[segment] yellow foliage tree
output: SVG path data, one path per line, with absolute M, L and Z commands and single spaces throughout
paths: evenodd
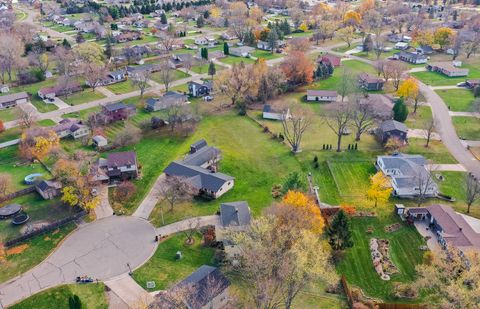
M 448 46 L 452 44 L 455 38 L 456 32 L 452 29 L 448 27 L 440 27 L 435 30 L 434 35 L 434 42 L 439 45 L 440 45 L 441 50 Z
M 325 225 L 323 217 L 319 208 L 314 201 L 303 193 L 298 191 L 288 191 L 283 200 L 285 204 L 297 207 L 307 216 L 314 219 L 314 222 L 312 230 L 316 233 L 322 233 Z
M 216 18 L 218 18 L 222 16 L 222 11 L 219 7 L 215 6 L 213 6 L 210 11 L 210 13 L 211 17 Z
M 415 34 L 413 39 L 415 43 L 416 43 L 419 45 L 427 45 L 431 46 L 435 43 L 433 31 L 429 30 L 424 30 L 426 31 L 417 31 Z
M 382 203 L 387 201 L 391 194 L 392 190 L 389 179 L 383 173 L 379 171 L 374 175 L 370 177 L 370 181 L 371 185 L 367 192 L 367 199 L 375 201 L 374 207 L 377 207 L 378 203 Z
M 79 197 L 78 196 L 75 188 L 71 186 L 67 186 L 62 189 L 62 193 L 61 201 L 73 207 L 74 206 L 78 205 L 79 201 Z
M 47 136 L 38 136 L 35 140 L 35 145 L 32 150 L 32 154 L 37 158 L 39 159 L 43 159 L 46 155 L 48 155 L 53 148 L 59 145 L 59 139 L 58 135 L 54 132 L 53 131 L 49 131 Z
M 299 30 L 303 31 L 304 32 L 308 31 L 308 27 L 306 23 L 304 22 L 299 26 Z
M 403 81 L 400 85 L 398 90 L 397 91 L 397 95 L 404 98 L 407 101 L 413 101 L 414 105 L 414 113 L 416 113 L 420 96 L 420 92 L 418 83 L 416 79 L 411 77 Z
M 347 12 L 346 12 L 343 18 L 343 22 L 348 25 L 356 26 L 360 24 L 361 22 L 361 14 L 355 11 L 349 11 Z

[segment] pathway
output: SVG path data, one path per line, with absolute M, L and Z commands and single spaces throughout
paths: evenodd
M 105 285 L 110 288 L 112 292 L 116 294 L 129 308 L 145 308 L 153 301 L 153 297 L 132 279 L 132 277 L 127 274 L 122 275 L 117 278 L 107 281 L 105 281 Z
M 100 204 L 94 209 L 97 221 L 99 219 L 100 219 L 112 216 L 113 214 L 113 210 L 109 202 L 108 190 L 108 186 L 104 185 L 101 185 L 101 186 L 97 188 L 99 192 L 98 191 L 98 195 L 100 199 Z
M 407 134 L 407 138 L 417 138 L 426 139 L 427 137 L 427 130 L 421 129 L 408 129 Z M 432 140 L 441 140 L 441 138 L 439 134 L 435 132 L 432 132 L 430 138 Z
M 104 87 L 97 87 L 95 90 L 107 97 L 111 97 L 115 96 L 115 93 L 111 92 L 108 88 Z
M 458 89 L 465 89 L 467 88 L 462 88 L 455 85 L 449 85 L 447 86 L 431 86 L 429 87 L 433 89 L 434 90 L 441 90 Z M 410 71 L 411 73 L 411 70 Z
M 55 97 L 53 101 L 50 103 L 48 104 L 53 104 L 57 106 L 58 108 L 59 109 L 63 109 L 68 108 L 71 106 L 69 105 L 59 98 L 57 97 Z M 47 104 L 46 102 L 45 104 Z
M 0 149 L 19 144 L 20 140 L 21 139 L 14 139 L 6 142 L 0 143 Z
M 157 179 L 148 193 L 139 206 L 133 214 L 133 216 L 149 220 L 148 219 L 159 198 L 160 189 L 165 179 L 165 175 L 163 172 Z
M 463 165 L 461 164 L 429 164 L 428 166 L 429 170 L 433 171 L 434 172 L 445 171 L 449 171 L 466 172 L 467 171 Z
M 209 225 L 213 225 L 217 227 L 221 226 L 220 217 L 217 215 L 213 215 L 209 216 L 196 217 L 187 219 L 170 224 L 156 229 L 157 235 L 162 237 L 166 236 L 191 229 L 195 227 L 196 228 L 204 227 Z
M 455 112 L 449 111 L 449 115 L 453 117 L 453 116 L 457 116 L 472 117 L 480 118 L 480 113 L 476 112 Z

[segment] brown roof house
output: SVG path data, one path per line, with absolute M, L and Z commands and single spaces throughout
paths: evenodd
M 102 118 L 105 123 L 112 123 L 118 121 L 125 120 L 127 119 L 136 113 L 136 108 L 132 105 L 128 105 L 122 102 L 117 103 L 109 104 L 103 106 L 99 116 Z
M 306 100 L 310 102 L 333 102 L 337 101 L 338 94 L 337 91 L 331 90 L 307 90 Z
M 341 64 L 341 58 L 337 56 L 328 54 L 321 56 L 318 57 L 317 62 L 320 63 L 330 64 L 334 67 L 339 67 Z
M 35 185 L 35 190 L 41 195 L 43 199 L 47 200 L 52 199 L 60 195 L 62 186 L 60 182 L 47 180 L 42 180 Z
M 78 92 L 82 90 L 82 86 L 78 82 L 74 81 L 76 82 L 69 82 L 68 84 L 64 85 L 59 85 L 52 87 L 41 88 L 37 93 L 40 98 L 45 99 L 52 99 L 59 96 L 69 95 L 73 93 Z
M 449 77 L 459 77 L 466 76 L 470 73 L 468 68 L 461 68 L 453 65 L 452 63 L 448 62 L 434 62 L 426 65 L 427 70 L 440 73 L 445 75 Z
M 360 73 L 358 77 L 358 81 L 359 87 L 367 91 L 375 91 L 382 90 L 384 85 L 384 80 L 381 78 L 376 77 L 371 75 L 367 73 Z
M 82 120 L 68 118 L 60 121 L 59 124 L 53 127 L 53 131 L 60 137 L 58 138 L 72 137 L 75 139 L 81 138 L 89 135 L 90 131 L 89 127 L 83 124 Z
M 98 167 L 104 171 L 109 181 L 122 180 L 129 179 L 133 179 L 137 178 L 139 174 L 138 170 L 138 166 L 137 159 L 135 152 L 117 152 L 113 153 L 109 153 L 106 159 L 99 159 Z
M 9 108 L 17 106 L 19 104 L 25 103 L 29 101 L 29 95 L 25 92 L 18 92 L 20 93 L 15 93 L 7 95 L 1 96 L 0 97 L 0 110 Z

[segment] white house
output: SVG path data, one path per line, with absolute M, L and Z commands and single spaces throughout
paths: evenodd
M 285 119 L 289 119 L 291 116 L 290 111 L 288 108 L 285 110 L 279 110 L 273 109 L 271 105 L 267 104 L 265 104 L 263 109 L 263 113 L 262 115 L 263 119 L 276 120 L 283 120 L 285 116 Z
M 333 102 L 337 100 L 338 95 L 337 91 L 327 90 L 307 90 L 307 93 L 306 100 L 310 102 Z
M 239 57 L 247 57 L 251 56 L 251 54 L 255 49 L 255 48 L 247 46 L 238 46 L 240 47 L 231 48 L 229 51 L 230 55 L 236 56 Z
M 81 138 L 89 135 L 90 131 L 89 127 L 83 124 L 81 120 L 67 118 L 59 122 L 59 124 L 53 127 L 53 131 L 57 134 L 59 138 L 72 137 L 75 139 Z
M 199 37 L 195 38 L 195 44 L 200 45 L 207 45 L 208 43 L 207 39 L 204 37 Z
M 399 42 L 395 44 L 395 48 L 401 50 L 405 50 L 409 48 L 409 43 L 405 42 Z

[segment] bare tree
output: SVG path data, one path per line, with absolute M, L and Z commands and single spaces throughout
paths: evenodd
M 86 82 L 92 89 L 93 93 L 97 87 L 102 85 L 105 78 L 107 74 L 107 72 L 106 68 L 102 65 L 101 65 L 94 63 L 84 63 L 83 66 L 83 71 Z
M 408 68 L 406 64 L 400 61 L 393 61 L 391 60 L 387 62 L 387 68 L 389 76 L 396 91 L 397 90 L 398 90 L 403 74 Z
M 466 193 L 467 213 L 471 212 L 470 211 L 471 205 L 475 202 L 480 199 L 480 180 L 471 173 L 466 174 Z
M 191 110 L 189 106 L 177 102 L 165 110 L 166 117 L 172 134 L 175 130 L 178 124 L 180 124 L 187 118 L 191 118 Z
M 174 70 L 167 59 L 164 59 L 161 64 L 161 68 L 159 73 L 161 82 L 164 84 L 165 90 L 165 91 L 169 91 L 169 88 L 175 77 L 175 73 Z
M 356 129 L 355 137 L 355 141 L 360 141 L 361 135 L 373 126 L 375 122 L 374 115 L 374 109 L 370 98 L 363 98 L 359 95 L 352 97 L 352 102 L 354 106 L 352 114 L 352 126 Z
M 387 61 L 385 60 L 377 60 L 376 62 L 375 60 L 374 66 L 377 72 L 377 76 L 381 76 L 382 75 L 385 80 L 386 81 L 387 81 L 389 77 L 389 73 L 387 67 Z
M 293 104 L 290 109 L 284 109 L 282 116 L 282 124 L 284 137 L 290 145 L 293 153 L 297 153 L 301 151 L 300 145 L 305 131 L 309 128 L 312 123 L 312 114 L 310 110 L 298 106 L 294 107 Z M 287 111 L 290 111 L 290 115 L 288 115 Z
M 426 140 L 426 142 L 425 147 L 428 148 L 429 146 L 429 145 L 433 131 L 435 127 L 435 123 L 434 119 L 431 119 L 426 125 L 424 132 Z
M 173 50 L 174 45 L 178 44 L 177 43 L 177 39 L 167 33 L 160 33 L 158 36 L 159 45 L 163 48 L 164 51 L 169 52 Z
M 11 175 L 9 174 L 4 173 L 0 173 L 0 198 L 5 196 L 11 192 L 12 188 L 12 184 L 13 184 Z
M 345 135 L 348 130 L 348 126 L 352 118 L 352 109 L 348 103 L 339 103 L 338 105 L 332 108 L 326 112 L 325 120 L 328 126 L 333 132 L 337 137 L 337 152 L 341 152 L 341 142 L 343 135 Z
M 435 170 L 432 167 L 427 165 L 424 169 L 417 170 L 418 174 L 414 179 L 415 179 L 414 183 L 416 187 L 416 197 L 417 205 L 419 206 L 429 197 L 433 197 L 436 192 L 433 191 L 434 189 L 435 182 L 432 176 L 432 172 Z
M 18 37 L 11 33 L 0 33 L 0 37 L 2 38 L 2 48 L 0 48 L 0 78 L 4 83 L 5 79 L 5 73 L 8 77 L 8 81 L 12 81 L 12 74 L 21 64 L 22 59 L 21 57 L 24 51 L 24 47 L 21 41 Z
M 149 85 L 149 81 L 151 77 L 152 73 L 148 70 L 141 70 L 143 71 L 132 73 L 131 80 L 132 84 L 140 89 L 140 97 L 143 97 L 145 91 Z
M 196 194 L 198 194 L 198 190 L 197 190 L 189 183 L 187 179 L 183 177 L 173 176 L 167 176 L 163 182 L 160 188 L 160 193 L 163 200 L 167 201 L 170 207 L 170 211 L 173 211 L 175 206 L 177 202 L 184 200 L 190 199 Z
M 348 69 L 344 67 L 341 74 L 340 78 L 340 82 L 337 89 L 338 93 L 341 97 L 341 102 L 343 103 L 346 97 L 357 89 L 356 85 L 356 81 L 349 70 Z
M 187 239 L 187 243 L 189 244 L 193 244 L 195 235 L 198 231 L 200 227 L 200 218 L 198 217 L 194 217 L 196 218 L 189 218 L 188 221 L 187 225 L 187 229 L 183 232 Z
M 36 122 L 36 118 L 35 114 L 31 111 L 30 110 L 20 109 L 19 112 L 18 120 L 20 124 L 23 128 L 29 128 Z

